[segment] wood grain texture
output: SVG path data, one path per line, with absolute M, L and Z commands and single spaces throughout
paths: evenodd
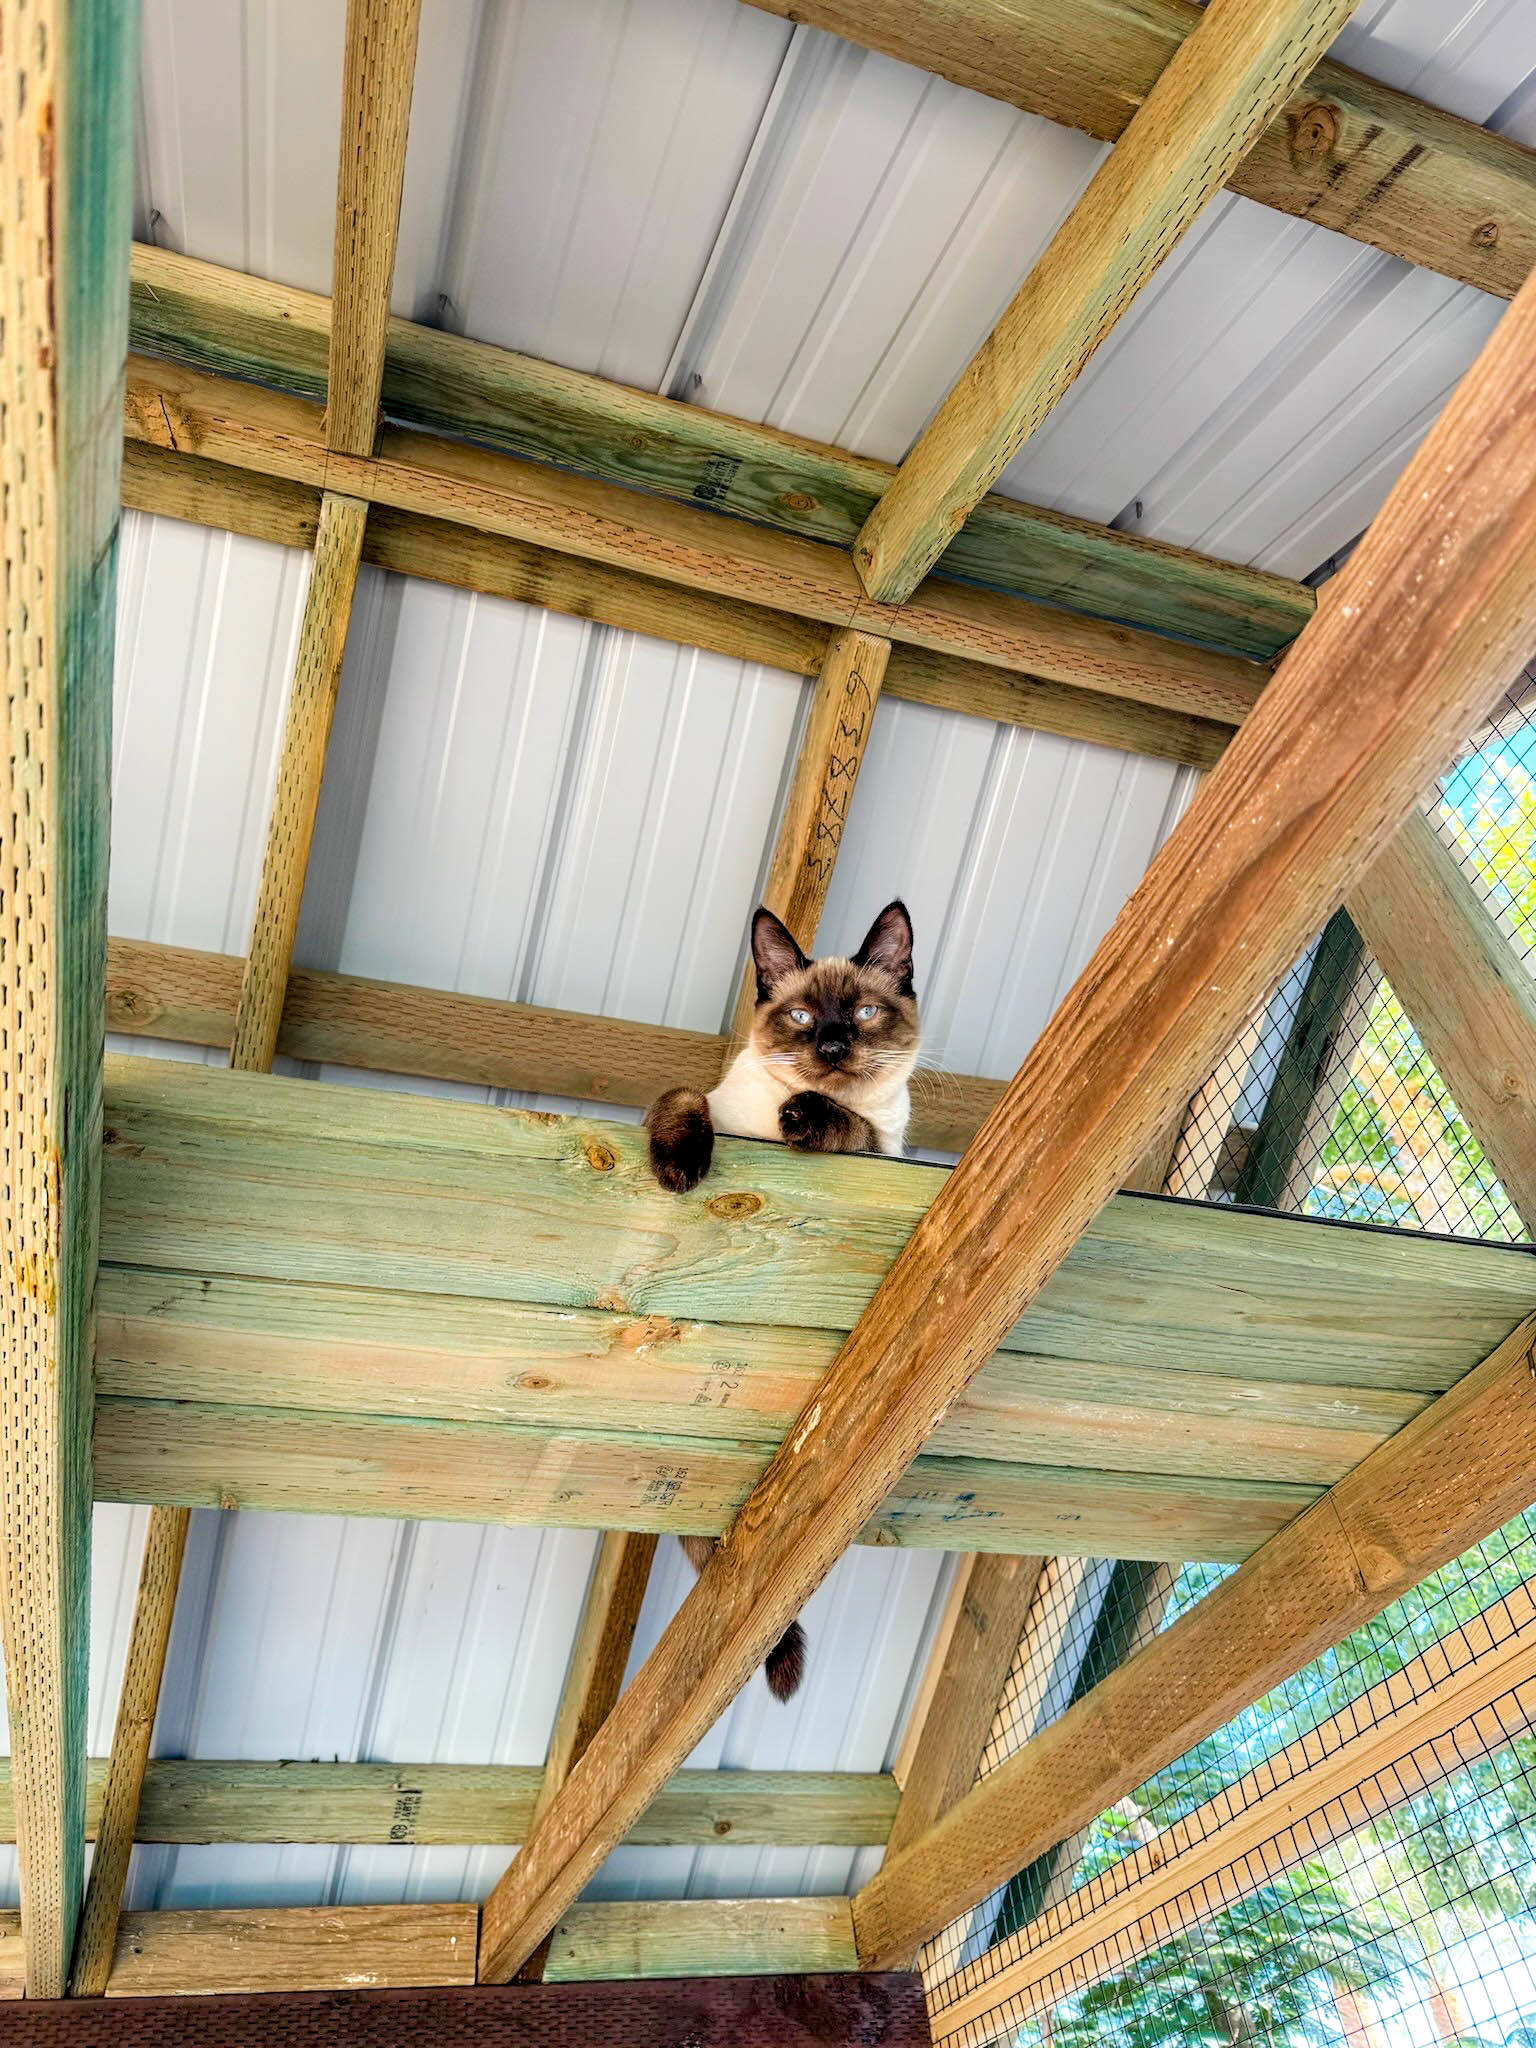
M 385 569 L 500 596 L 801 674 L 817 674 L 831 633 L 825 625 L 738 601 L 680 589 L 662 581 L 444 522 L 375 507 L 365 533 L 363 558 Z M 912 647 L 894 649 L 886 674 L 887 695 L 1203 768 L 1215 763 L 1231 729 L 1213 720 Z M 134 508 L 294 546 L 313 547 L 320 493 L 309 487 L 137 441 L 125 445 L 124 503 Z
M 623 1901 L 577 1904 L 563 1918 L 550 1941 L 546 1982 L 845 1972 L 857 1970 L 849 1899 L 840 1896 L 808 1898 Z
M 1356 0 L 1212 0 L 1186 38 L 1178 43 L 1121 136 L 993 329 L 917 441 L 859 533 L 852 552 L 866 589 L 881 601 L 903 603 L 943 553 L 951 537 L 1068 390 L 1096 350 L 1348 19 Z
M 395 422 L 460 437 L 846 548 L 896 471 L 893 465 L 443 332 L 392 319 L 388 328 L 384 400 Z M 1265 658 L 1279 651 L 1310 617 L 1316 600 L 1304 585 L 995 495 L 982 501 L 950 549 L 945 567 L 953 574 L 991 587 Z M 325 398 L 330 301 L 145 245 L 135 245 L 132 330 L 135 349 L 316 399 Z
M 1007 1093 L 905 1246 L 825 1380 L 680 1611 L 483 1911 L 481 1977 L 504 1978 L 548 1931 L 650 1797 L 709 1726 L 963 1388 L 1059 1266 L 1146 1145 L 1220 1055 L 1253 1007 L 1408 815 L 1421 789 L 1536 648 L 1536 484 L 1527 455 L 1536 424 L 1536 285 L 1517 298 L 1343 571 L 1341 596 L 1308 626 L 1040 1038 Z M 903 1958 L 965 1903 L 954 1867 L 930 1873 L 926 1854 L 975 1795 L 882 1872 L 860 1952 Z M 1052 1843 L 1090 1820 L 1063 1800 Z M 906 1868 L 907 1896 L 894 1896 L 892 1874 Z
M 930 2038 L 920 1982 L 914 1975 L 721 1978 L 622 1984 L 598 1983 L 492 1989 L 371 1990 L 171 1999 L 151 1996 L 120 2004 L 30 2002 L 7 2016 L 10 2048 L 216 2048 L 400 2048 L 403 2043 L 432 2043 L 434 2048 L 669 2048 L 848 2048 L 852 2044 L 881 2044 L 881 2048 L 928 2048 Z M 11 1915 L 0 1915 L 0 1971 L 4 1966 Z
M 117 423 L 125 339 L 137 11 L 105 0 L 7 0 L 0 8 L 0 235 L 6 297 L 0 367 L 0 624 L 6 656 L 0 687 L 0 1221 L 0 1626 L 14 1761 L 25 1984 L 31 1997 L 62 1996 L 81 1895 L 90 1532 L 89 1484 L 91 1316 L 98 1192 L 112 663 L 121 438 Z
M 861 1955 L 897 1952 L 924 1939 L 1008 1876 L 1074 1832 L 1443 1564 L 1529 1504 L 1531 1460 L 1536 1454 L 1536 1383 L 1531 1372 L 1536 1325 L 1526 1324 L 1481 1367 L 1356 1470 L 1171 1627 L 1162 1632 L 981 1783 L 903 1855 L 889 1860 L 854 1905 Z
M 357 1764 L 158 1759 L 146 1765 L 135 1835 L 140 1842 L 183 1845 L 221 1843 L 471 1846 L 487 1840 L 514 1845 L 527 1834 L 544 1775 L 539 1766 L 429 1764 Z M 894 1778 L 879 1772 L 681 1771 L 642 1818 L 630 1840 L 637 1846 L 799 1846 L 810 1843 L 847 1847 L 884 1844 L 899 1797 Z M 87 1767 L 86 1838 L 94 1839 L 102 1810 L 109 1760 L 97 1757 Z M 0 1759 L 0 1841 L 14 1841 L 14 1810 L 9 1759 Z
M 371 453 L 378 422 L 419 26 L 420 0 L 348 0 L 343 79 L 326 422 L 328 444 L 354 456 Z
M 887 1848 L 891 1854 L 924 1832 L 973 1784 L 1045 1563 L 1040 1556 L 994 1555 L 961 1561 L 958 1608 L 924 1711 L 919 1735 L 902 1777 L 902 1796 Z
M 1502 297 L 1512 298 L 1536 261 L 1536 158 L 1529 149 L 1326 59 L 1303 80 L 1231 177 L 1231 190 Z M 1182 41 L 1199 25 L 1202 10 L 1190 0 L 1071 0 L 751 0 L 769 12 L 815 26 L 1103 140 L 1119 139 Z
M 618 1698 L 656 1549 L 656 1536 L 608 1530 L 600 1541 L 550 1740 L 535 1818 L 553 1797 Z
M 119 1912 L 137 1825 L 141 1792 L 158 1704 L 189 1520 L 186 1509 L 156 1507 L 149 1517 L 109 1762 L 94 1837 L 96 1846 L 73 1956 L 70 1989 L 72 1996 L 99 1997 L 105 1990 L 114 1955 Z
M 890 641 L 849 628 L 833 632 L 816 684 L 760 900 L 787 926 L 808 956 L 813 952 L 858 774 L 873 727 L 875 710 L 891 651 Z M 749 960 L 738 997 L 730 1036 L 734 1044 L 745 1040 L 756 1002 L 756 974 Z
M 1536 1603 L 1528 1586 L 1515 1588 L 1500 1601 L 1503 1612 L 1467 1623 L 1180 1821 L 1160 1831 L 1097 1879 L 1093 1906 L 1055 1905 L 1030 1925 L 1022 1953 L 939 2011 L 937 2038 L 961 2040 L 1004 2001 L 1020 2001 L 1020 2022 L 1219 1912 L 1400 1804 L 1439 1785 L 1529 1731 L 1536 1718 Z
M 1536 986 L 1473 880 L 1428 818 L 1416 813 L 1348 899 L 1353 916 L 1460 1110 L 1522 1217 L 1536 1218 Z
M 107 1264 L 211 1281 L 207 1321 L 253 1337 L 404 1345 L 417 1359 L 366 1366 L 382 1390 L 362 1405 L 387 1413 L 389 1373 L 405 1391 L 463 1374 L 466 1394 L 446 1411 L 463 1419 L 546 1420 L 538 1385 L 506 1387 L 483 1408 L 490 1374 L 471 1380 L 473 1351 L 559 1360 L 554 1400 L 591 1399 L 586 1421 L 643 1421 L 644 1411 L 617 1408 L 620 1361 L 583 1367 L 616 1347 L 691 1373 L 685 1404 L 712 1370 L 740 1379 L 742 1394 L 693 1407 L 706 1433 L 709 1405 L 771 1411 L 794 1395 L 753 1376 L 824 1355 L 797 1349 L 806 1332 L 846 1333 L 947 1179 L 946 1169 L 871 1159 L 804 1159 L 784 1148 L 722 1139 L 713 1175 L 691 1197 L 668 1197 L 656 1186 L 636 1127 L 222 1072 L 185 1063 L 110 1059 L 102 1251 Z M 1044 1357 L 1163 1372 L 1162 1401 L 1193 1400 L 1196 1434 L 1237 1397 L 1233 1386 L 1206 1399 L 1198 1379 L 1441 1392 L 1506 1335 L 1531 1305 L 1532 1254 L 1518 1247 L 1407 1238 L 1343 1226 L 1123 1197 L 1113 1201 L 1000 1348 Z M 165 1353 L 173 1371 L 215 1340 L 208 1328 Z M 526 1310 L 580 1311 L 563 1341 L 551 1315 L 522 1325 Z M 176 1318 L 204 1321 L 188 1288 L 174 1298 Z M 762 1329 L 790 1331 L 796 1348 L 763 1349 Z M 757 1368 L 727 1334 L 746 1325 Z M 1135 1380 L 1123 1377 L 1105 1392 L 1134 1401 Z M 250 1369 L 282 1374 L 272 1346 Z M 1271 1413 L 1309 1426 L 1306 1409 L 1282 1406 Z M 1002 1398 L 1028 1400 L 1032 1383 L 1022 1378 Z M 332 1308 L 314 1283 L 345 1290 Z
M 232 1068 L 267 1073 L 272 1064 L 296 932 L 367 513 L 364 502 L 327 492 L 322 501 L 259 883 L 257 900 L 230 1048 Z
M 420 1904 L 408 1906 L 163 1911 L 126 1913 L 121 1919 L 115 1956 L 106 1989 L 107 1998 L 254 1993 L 304 1989 L 470 1984 L 475 1980 L 476 1910 L 467 1904 Z
M 325 449 L 320 407 L 302 399 L 136 356 L 130 360 L 124 425 L 130 438 L 491 533 L 727 599 L 739 600 L 834 627 L 852 626 L 912 646 L 1205 719 L 1235 723 L 1254 706 L 1270 672 L 1261 664 L 962 583 L 930 578 L 904 607 L 883 606 L 866 597 L 847 551 L 444 438 L 392 429 L 381 435 L 376 457 L 350 457 Z

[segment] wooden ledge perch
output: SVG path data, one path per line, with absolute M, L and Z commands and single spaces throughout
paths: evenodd
M 103 1499 L 682 1532 L 721 1532 L 764 1468 L 944 1178 L 945 1169 L 872 1159 L 804 1157 L 775 1146 L 725 1140 L 704 1187 L 681 1199 L 655 1187 L 635 1127 L 142 1060 L 108 1061 L 97 1369 L 96 1494 Z M 1530 1253 L 1120 1196 L 1110 1205 L 887 1499 L 863 1540 L 967 1550 L 1070 1551 L 1171 1560 L 1239 1560 L 1489 1352 L 1530 1309 L 1536 1282 Z

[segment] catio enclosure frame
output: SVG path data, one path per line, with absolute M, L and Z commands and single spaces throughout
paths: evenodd
M 23 1903 L 0 1931 L 0 1981 L 30 1997 L 496 1983 L 511 1977 L 905 1968 L 923 1938 L 1536 1494 L 1528 1255 L 1424 1241 L 1409 1247 L 1266 1216 L 1215 1217 L 1110 1195 L 1161 1183 L 1186 1100 L 1297 948 L 1345 901 L 1520 1211 L 1536 1217 L 1532 1110 L 1533 998 L 1466 877 L 1414 808 L 1420 791 L 1536 647 L 1536 299 L 1520 297 L 1318 614 L 1303 587 L 984 495 L 1197 210 L 1223 183 L 1512 297 L 1536 247 L 1536 158 L 1319 59 L 1348 4 L 1159 0 L 1134 47 L 1104 8 L 1035 0 L 1023 11 L 1061 63 L 1019 80 L 992 8 L 817 7 L 823 24 L 1079 126 L 1118 144 L 958 392 L 899 470 L 388 317 L 418 20 L 415 0 L 350 0 L 333 296 L 329 301 L 144 248 L 128 249 L 130 14 L 101 0 L 5 0 L 5 451 L 8 618 L 3 1094 L 6 1343 L 0 1381 L 0 1575 Z M 1012 1085 L 960 1077 L 915 1135 L 968 1152 L 955 1172 L 721 1148 L 723 1179 L 679 1205 L 650 1187 L 632 1131 L 381 1099 L 267 1078 L 275 1052 L 639 1104 L 665 1082 L 714 1080 L 727 1040 L 289 970 L 356 572 L 363 560 L 738 654 L 819 679 L 770 872 L 768 899 L 810 944 L 882 693 L 1219 768 Z M 484 1905 L 121 1917 L 128 1850 L 154 1826 L 242 1840 L 274 1818 L 262 1766 L 146 1763 L 190 1504 L 328 1501 L 344 1468 L 361 1474 L 347 1508 L 575 1522 L 607 1529 L 543 1774 L 314 1766 L 303 1825 L 386 1831 L 408 1791 L 415 1825 L 455 1840 L 489 1796 L 527 1847 Z M 314 556 L 252 937 L 243 961 L 105 941 L 106 714 L 118 463 L 123 503 L 310 548 Z M 1205 1418 L 1250 1477 L 1153 1486 L 1110 1447 L 1159 1424 L 1156 1374 L 1100 1374 L 1100 1420 L 1063 1455 L 1070 1329 L 1095 1320 L 1094 1285 L 1069 1256 L 1086 1229 L 1140 1275 L 1149 1306 L 1136 1365 L 1201 1337 L 1187 1274 L 1214 1253 L 1243 1264 L 1243 1312 L 1283 1351 L 1292 1299 L 1338 1280 L 1338 1354 L 1362 1349 L 1344 1303 L 1366 1299 L 1392 1346 L 1437 1315 L 1416 1398 L 1377 1403 L 1330 1440 L 1317 1415 Z M 895 1781 L 695 1785 L 677 1764 L 846 1543 L 874 1533 L 969 1548 Z M 696 1374 L 747 1324 L 788 1384 L 746 1444 L 477 1408 L 465 1362 L 551 1341 L 520 1203 L 568 1215 L 593 1332 L 635 1315 L 691 1319 Z M 1232 1577 L 971 1788 L 1060 1521 L 1115 1555 L 1244 1559 Z M 631 1828 L 683 1842 L 725 1825 L 744 1839 L 889 1841 L 886 1866 L 855 1899 L 580 1906 L 584 1877 Z M 379 1421 L 346 1376 L 307 1469 L 281 1416 L 331 1331 L 305 1274 L 335 1282 L 355 1337 L 384 1351 L 413 1305 L 383 1296 L 399 1260 L 456 1333 L 438 1361 L 447 1457 Z M 117 1729 L 105 1764 L 86 1770 L 83 1577 L 93 1488 L 155 1504 Z M 657 1530 L 679 1525 L 723 1532 L 724 1546 L 633 1686 L 618 1691 Z M 103 1025 L 231 1049 L 231 1073 L 113 1061 L 103 1073 Z M 661 1222 L 730 1268 L 692 1296 L 664 1258 L 636 1283 L 632 1245 Z M 345 1209 L 338 1158 L 378 1183 L 364 1222 L 376 1259 L 340 1267 L 324 1221 Z M 516 1461 L 561 1429 L 581 1445 L 579 1499 L 552 1500 Z M 413 1228 L 422 1189 L 460 1198 L 444 1240 Z M 964 1389 L 984 1364 L 1004 1415 L 977 1421 Z M 469 1476 L 489 1446 L 510 1474 L 477 1500 Z M 485 1251 L 484 1220 L 512 1217 L 510 1258 Z M 52 107 L 56 149 L 18 114 Z M 1405 1709 L 1405 1755 L 1434 1731 Z

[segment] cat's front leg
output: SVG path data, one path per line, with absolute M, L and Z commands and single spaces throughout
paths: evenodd
M 877 1150 L 877 1135 L 868 1120 L 817 1091 L 805 1090 L 790 1096 L 779 1109 L 779 1126 L 785 1143 L 798 1149 L 821 1152 L 857 1152 Z
M 685 1192 L 697 1185 L 708 1171 L 712 1156 L 714 1129 L 707 1098 L 696 1089 L 676 1088 L 659 1097 L 645 1117 L 653 1173 L 662 1186 L 674 1192 Z

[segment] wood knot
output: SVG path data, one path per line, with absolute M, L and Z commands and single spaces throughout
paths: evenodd
M 728 1836 L 732 1831 L 732 1823 L 726 1819 L 719 1819 L 713 1823 L 713 1833 L 718 1837 Z
M 791 492 L 784 495 L 781 502 L 787 510 L 802 514 L 814 511 L 817 505 L 815 498 L 802 492 Z
M 517 1377 L 515 1384 L 519 1389 L 531 1391 L 544 1391 L 549 1389 L 553 1383 L 550 1377 L 536 1373 L 527 1373 Z
M 720 1220 L 729 1221 L 742 1220 L 758 1213 L 764 1206 L 763 1197 L 754 1193 L 742 1191 L 722 1194 L 712 1199 L 707 1205 L 708 1213 Z
M 1475 246 L 1487 249 L 1496 247 L 1500 238 L 1500 225 L 1498 221 L 1490 219 L 1482 222 L 1473 231 L 1472 240 Z
M 633 451 L 643 453 L 647 451 L 649 444 L 647 436 L 640 432 L 632 432 L 624 436 L 625 445 Z
M 607 1146 L 595 1140 L 588 1140 L 584 1148 L 587 1161 L 594 1171 L 606 1173 L 612 1171 L 616 1164 L 616 1156 Z
M 1337 109 L 1325 102 L 1318 101 L 1305 104 L 1294 117 L 1292 129 L 1292 153 L 1299 160 L 1318 162 L 1327 158 L 1336 146 L 1339 132 L 1339 117 Z
M 128 985 L 110 990 L 108 998 L 108 1023 L 131 1025 L 153 1021 L 163 1014 L 163 1006 L 150 990 Z

